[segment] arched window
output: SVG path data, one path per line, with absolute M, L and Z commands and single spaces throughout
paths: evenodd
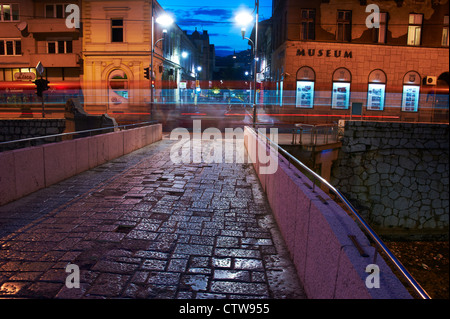
M 127 74 L 123 70 L 115 69 L 110 74 L 108 78 L 108 94 L 110 105 L 120 105 L 128 102 L 129 95 L 128 80 Z
M 296 80 L 297 78 L 296 99 L 296 107 L 305 108 L 313 108 L 314 102 L 314 92 L 315 74 L 313 69 L 309 67 L 305 66 L 297 70 Z
M 383 70 L 377 69 L 371 72 L 369 76 L 368 92 L 367 103 L 367 110 L 378 110 L 382 111 L 384 109 L 385 99 L 385 94 L 386 84 L 387 80 L 386 75 Z
M 402 111 L 411 112 L 417 112 L 418 110 L 419 99 L 420 89 L 421 78 L 419 74 L 414 71 L 410 71 L 405 74 L 403 81 L 403 86 L 402 107 Z
M 351 74 L 349 70 L 345 68 L 339 68 L 334 71 L 332 81 L 333 79 L 332 103 L 332 109 L 349 109 L 350 93 Z

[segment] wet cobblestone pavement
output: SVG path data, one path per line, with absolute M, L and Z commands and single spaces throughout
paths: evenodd
M 296 275 L 294 267 L 277 228 L 264 194 L 251 164 L 172 164 L 169 154 L 172 143 L 166 136 L 163 140 L 9 204 L 0 207 L 0 298 L 161 298 L 170 299 L 243 298 L 304 299 L 305 295 Z M 80 270 L 80 288 L 66 288 L 67 264 L 76 264 Z

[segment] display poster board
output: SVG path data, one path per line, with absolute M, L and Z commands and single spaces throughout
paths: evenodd
M 349 70 L 345 68 L 339 68 L 334 71 L 333 76 L 332 101 L 332 109 L 348 109 L 350 101 L 350 92 L 351 74 Z
M 314 82 L 310 81 L 297 81 L 297 88 L 296 103 L 296 107 L 301 108 L 313 108 L 314 96 Z
M 367 102 L 367 110 L 380 111 L 384 110 L 385 98 L 385 94 L 387 79 L 386 74 L 381 69 L 377 69 L 372 71 L 369 75 L 369 80 Z
M 420 86 L 408 85 L 404 85 L 403 88 L 402 107 L 402 111 L 413 112 L 417 112 L 418 110 L 419 98 Z
M 301 108 L 313 108 L 314 104 L 314 94 L 315 74 L 314 70 L 308 66 L 304 66 L 299 69 L 296 76 L 297 81 L 296 98 L 296 107 Z
M 332 108 L 335 109 L 348 109 L 349 105 L 350 97 L 350 83 L 340 82 L 335 82 L 334 84 L 333 82 L 332 101 Z
M 384 84 L 376 84 L 370 83 L 369 85 L 368 92 L 368 96 L 367 109 L 370 110 L 380 110 L 380 111 L 384 109 L 385 93 L 385 89 L 386 85 Z
M 417 112 L 419 105 L 419 99 L 421 79 L 420 75 L 416 71 L 411 71 L 406 73 L 403 80 L 402 108 L 402 111 L 409 112 Z

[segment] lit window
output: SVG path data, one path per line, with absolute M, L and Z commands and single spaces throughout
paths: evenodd
M 19 19 L 19 5 L 17 4 L 0 4 L 0 21 L 3 22 L 18 21 Z
M 387 25 L 387 13 L 379 13 L 379 28 L 373 28 L 374 32 L 374 42 L 377 43 L 386 43 Z
M 411 14 L 410 13 L 409 18 L 408 37 L 407 44 L 413 46 L 420 46 L 421 42 L 421 35 L 422 27 L 423 15 L 421 14 Z
M 444 24 L 442 36 L 442 46 L 449 47 L 449 17 L 448 15 L 444 17 Z

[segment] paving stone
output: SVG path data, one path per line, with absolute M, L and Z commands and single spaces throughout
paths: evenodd
M 211 291 L 217 293 L 233 294 L 244 295 L 252 295 L 256 296 L 269 297 L 269 293 L 268 286 L 263 283 L 248 283 L 244 282 L 224 281 L 214 281 L 211 285 Z
M 0 297 L 43 298 L 198 298 L 202 299 L 225 298 L 305 298 L 304 292 L 275 225 L 267 200 L 251 165 L 227 163 L 206 163 L 172 164 L 169 154 L 173 141 L 163 140 L 45 189 L 36 192 L 14 202 L 0 207 Z M 80 267 L 80 288 L 65 288 L 66 266 L 70 263 Z M 261 220 L 273 221 L 265 224 Z

